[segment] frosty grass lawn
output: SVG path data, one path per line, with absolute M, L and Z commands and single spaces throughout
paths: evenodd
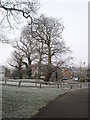
M 38 112 L 38 108 L 39 109 L 43 107 L 50 101 L 54 100 L 58 95 L 66 93 L 65 92 L 65 90 L 62 90 L 60 87 L 59 89 L 56 87 L 53 88 L 49 87 L 35 88 L 37 87 L 20 87 L 20 88 L 13 86 L 3 86 L 2 89 L 2 117 L 4 118 L 8 117 L 6 118 L 30 118 L 30 117 Z

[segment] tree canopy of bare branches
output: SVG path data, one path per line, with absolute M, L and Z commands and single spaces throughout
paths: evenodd
M 64 27 L 61 21 L 61 20 L 56 19 L 51 17 L 47 17 L 43 15 L 42 14 L 39 18 L 35 19 L 34 25 L 32 25 L 32 30 L 31 28 L 32 32 L 31 30 L 32 34 L 32 37 L 36 40 L 38 40 L 36 41 L 42 44 L 40 45 L 44 47 L 43 48 L 39 54 L 40 55 L 45 57 L 45 61 L 47 61 L 47 71 L 48 71 L 46 76 L 46 80 L 48 81 L 53 71 L 51 68 L 52 68 L 52 65 L 56 62 L 52 62 L 54 61 L 58 58 L 57 64 L 58 63 L 60 63 L 61 57 L 58 57 L 63 55 L 61 54 L 65 54 L 69 52 L 70 52 L 69 47 L 66 47 L 62 37 L 62 33 L 64 29 Z M 42 58 L 41 60 L 43 60 Z
M 19 31 L 21 30 L 21 26 L 29 21 L 29 23 L 32 23 L 33 19 L 37 13 L 38 10 L 40 5 L 38 1 L 36 0 L 0 0 L 0 26 L 2 33 L 1 35 L 0 33 L 0 42 L 4 42 L 3 41 L 7 43 L 7 37 L 8 37 L 7 33 L 7 32 L 14 31 L 14 30 Z M 6 36 L 6 39 L 3 40 L 2 34 L 4 36 Z M 10 33 L 8 33 L 8 34 L 12 34 Z M 9 40 L 8 43 L 10 42 Z M 12 35 L 8 35 L 10 36 Z
M 17 71 L 16 74 L 17 72 L 17 77 L 21 79 L 22 77 L 22 71 L 23 61 L 22 63 L 23 59 L 23 56 L 20 51 L 15 50 L 13 53 L 12 58 L 9 63 L 9 65 L 15 68 L 15 71 Z
M 4 0 L 6 1 L 1 1 L 0 4 L 0 13 L 2 17 L 1 18 L 3 19 L 0 20 L 1 24 L 5 19 L 11 28 L 12 24 L 12 21 L 14 21 L 18 22 L 19 21 L 18 17 L 21 17 L 21 14 L 24 18 L 28 19 L 26 18 L 30 18 L 32 22 L 32 15 L 36 13 L 39 8 L 39 3 L 37 1 L 33 0 L 32 1 L 30 0 Z
M 61 59 L 62 57 L 63 56 L 70 52 L 70 51 L 69 47 L 66 47 L 65 43 L 62 37 L 62 33 L 64 29 L 64 27 L 61 21 L 61 20 L 56 19 L 51 17 L 47 17 L 43 15 L 41 15 L 41 16 L 33 20 L 32 24 L 28 24 L 23 30 L 19 41 L 16 41 L 13 45 L 13 47 L 19 51 L 23 54 L 24 58 L 22 62 L 27 66 L 25 67 L 31 69 L 30 67 L 32 63 L 33 62 L 38 64 L 38 78 L 40 78 L 41 72 L 41 64 L 46 64 L 47 66 L 47 71 L 45 80 L 47 81 L 49 80 L 52 73 L 55 69 L 53 69 L 52 65 L 59 66 L 60 66 L 70 59 L 70 56 L 69 58 Z

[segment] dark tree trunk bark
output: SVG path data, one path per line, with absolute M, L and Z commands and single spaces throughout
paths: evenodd
M 18 73 L 19 80 L 20 79 L 24 78 L 22 76 L 22 72 L 20 70 Z
M 27 78 L 32 78 L 32 72 L 31 65 L 31 61 L 29 57 L 28 60 L 28 64 L 25 62 L 22 63 L 25 64 L 26 68 L 26 75 L 29 77 Z
M 56 71 L 56 68 L 51 66 L 47 67 L 47 72 L 45 77 L 45 81 L 50 81 L 50 76 L 51 78 L 52 73 Z
M 45 77 L 45 81 L 49 81 L 52 74 L 51 70 L 49 73 L 48 71 Z
M 38 79 L 40 79 L 41 75 L 41 64 L 39 64 L 38 67 Z
M 38 69 L 38 78 L 42 77 L 41 76 L 41 65 L 43 52 L 43 41 L 40 42 L 42 42 L 41 46 L 42 45 L 40 49 L 39 50 L 39 56 Z
M 50 44 L 50 40 L 48 40 L 48 61 L 47 72 L 45 77 L 45 81 L 49 81 L 53 71 L 52 69 L 51 62 L 51 51 Z
M 32 78 L 32 70 L 28 65 L 27 72 L 28 78 Z

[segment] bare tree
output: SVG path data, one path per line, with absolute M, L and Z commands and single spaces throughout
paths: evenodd
M 13 67 L 15 69 L 16 75 L 18 78 L 22 79 L 22 70 L 23 62 L 22 64 L 23 59 L 23 55 L 21 55 L 21 52 L 15 50 L 13 53 L 12 59 L 10 60 L 9 65 Z
M 62 34 L 64 27 L 62 23 L 62 22 L 57 19 L 51 18 L 52 17 L 47 17 L 43 15 L 41 15 L 41 16 L 33 21 L 32 24 L 28 24 L 24 29 L 21 36 L 20 41 L 16 41 L 16 44 L 13 44 L 14 48 L 15 48 L 23 53 L 24 57 L 23 65 L 24 64 L 25 64 L 27 69 L 28 67 L 30 71 L 28 72 L 30 73 L 31 69 L 30 67 L 32 62 L 32 60 L 35 64 L 35 60 L 38 64 L 38 78 L 40 78 L 41 74 L 41 64 L 44 63 L 47 65 L 47 71 L 45 80 L 48 81 L 49 81 L 50 77 L 52 74 L 56 69 L 53 68 L 55 68 L 54 65 L 56 66 L 66 63 L 64 62 L 68 60 L 66 57 L 65 61 L 61 59 L 62 56 L 70 51 L 68 47 L 66 47 L 64 40 L 63 42 Z M 30 74 L 29 78 L 32 75 Z
M 62 38 L 62 34 L 64 27 L 61 21 L 57 19 L 55 19 L 51 17 L 47 17 L 43 15 L 42 14 L 39 18 L 35 19 L 34 29 L 32 25 L 32 37 L 38 41 L 43 43 L 43 54 L 45 57 L 46 58 L 47 56 L 47 72 L 45 80 L 48 81 L 49 81 L 51 75 L 53 71 L 52 67 L 53 63 L 53 59 L 57 59 L 58 56 L 62 56 L 61 55 L 70 51 L 68 47 L 66 47 L 64 42 Z M 59 60 L 60 62 L 60 59 Z
M 17 18 L 21 18 L 21 16 L 22 16 L 27 19 L 28 18 L 30 18 L 31 22 L 32 20 L 32 15 L 36 13 L 39 8 L 39 3 L 37 1 L 33 0 L 7 0 L 3 1 L 3 0 L 0 2 L 0 11 L 1 17 L 0 22 L 2 23 L 5 19 L 5 23 L 6 21 L 10 27 L 12 27 L 12 23 L 16 22 L 19 23 L 20 19 Z
M 27 42 L 29 42 L 30 43 L 28 47 L 31 49 L 28 49 L 30 53 L 31 62 L 32 60 L 35 64 L 35 62 L 38 63 L 38 78 L 40 78 L 41 74 L 41 63 L 43 59 L 43 48 L 44 50 L 43 44 L 44 44 L 42 40 L 39 40 L 34 37 L 34 32 L 36 32 L 31 29 L 35 29 L 33 30 L 37 29 L 35 27 L 36 23 L 33 22 L 33 24 L 30 24 L 25 27 L 22 33 L 23 39 L 24 37 L 24 43 L 26 38 Z
M 31 78 L 31 71 L 32 73 L 31 67 L 31 63 L 33 60 L 33 58 L 31 57 L 33 50 L 33 46 L 32 39 L 28 39 L 28 36 L 23 35 L 23 39 L 21 36 L 20 39 L 21 40 L 16 40 L 12 45 L 16 50 L 21 52 L 23 55 L 23 61 L 22 62 L 26 67 L 28 78 Z

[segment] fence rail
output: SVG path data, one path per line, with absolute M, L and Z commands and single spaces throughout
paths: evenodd
M 9 82 L 17 82 L 18 83 L 18 87 L 21 87 L 22 85 L 22 83 L 35 83 L 35 87 L 38 83 L 41 89 L 42 85 L 57 85 L 57 88 L 59 88 L 61 84 L 60 82 L 52 82 L 44 81 L 40 79 L 35 79 L 37 80 L 33 79 L 35 80 L 31 79 L 5 79 L 5 84 L 7 84 Z
M 20 87 L 22 86 L 22 83 L 34 83 L 36 87 L 38 84 L 41 89 L 42 87 L 42 85 L 51 85 L 49 86 L 54 85 L 58 86 L 57 87 L 57 88 L 64 87 L 72 89 L 72 88 L 77 87 L 82 88 L 85 83 L 78 82 L 74 83 L 73 82 L 69 83 L 65 83 L 58 81 L 59 82 L 54 82 L 46 81 L 39 79 L 5 79 L 4 81 L 4 85 L 10 85 L 8 84 L 11 83 L 13 84 L 10 84 L 11 85 L 13 86 L 14 84 L 13 83 L 17 83 L 17 86 Z M 86 84 L 87 86 L 87 83 Z

